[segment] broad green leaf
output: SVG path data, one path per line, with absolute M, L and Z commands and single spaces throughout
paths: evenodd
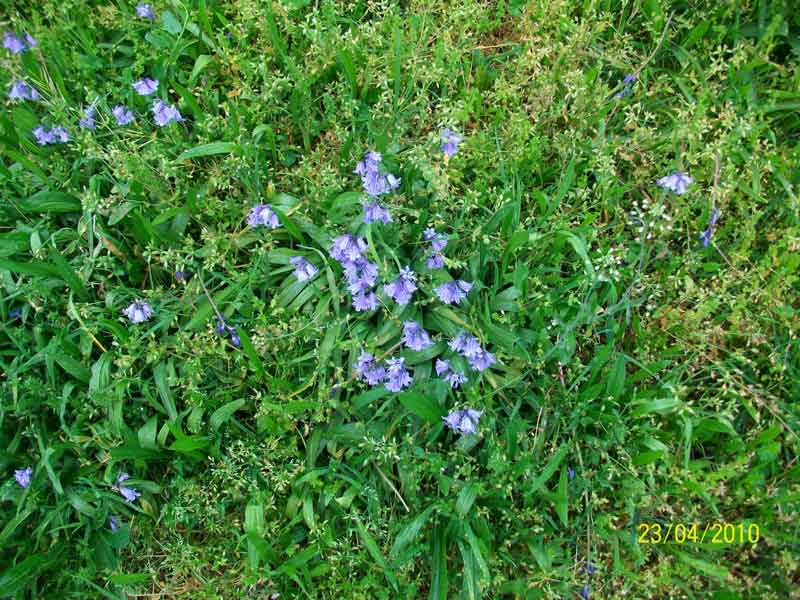
M 411 390 L 400 394 L 399 399 L 402 405 L 409 411 L 423 419 L 430 422 L 440 422 L 446 411 L 436 403 L 434 399 L 424 395 L 419 392 Z
M 569 447 L 565 444 L 560 446 L 558 450 L 553 454 L 547 464 L 539 475 L 539 476 L 534 479 L 529 489 L 529 493 L 533 493 L 537 491 L 547 482 L 557 469 L 568 451 Z
M 200 145 L 183 152 L 175 159 L 176 162 L 196 158 L 221 154 L 228 154 L 238 150 L 238 144 L 231 142 L 213 142 L 206 144 Z
M 22 212 L 31 213 L 50 213 L 54 214 L 74 212 L 81 212 L 82 208 L 81 201 L 73 195 L 61 192 L 49 191 L 40 191 L 26 199 L 18 201 L 16 205 Z
M 214 411 L 211 416 L 209 422 L 212 431 L 216 431 L 233 416 L 235 412 L 242 408 L 246 403 L 246 399 L 239 399 L 227 403 Z

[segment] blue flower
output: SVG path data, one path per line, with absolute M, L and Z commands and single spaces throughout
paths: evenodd
M 573 468 L 569 467 L 568 470 L 568 480 L 571 481 L 575 478 L 575 471 Z
M 139 3 L 135 8 L 137 16 L 154 21 L 156 17 L 149 3 Z
M 434 252 L 440 252 L 448 245 L 448 237 L 437 232 L 432 228 L 426 228 L 423 234 L 424 240 L 431 242 L 431 250 Z
M 364 351 L 363 350 L 354 368 L 360 378 L 365 380 L 371 387 L 383 382 L 386 376 L 386 372 L 385 368 L 377 364 L 372 354 Z
M 679 195 L 683 194 L 688 190 L 688 186 L 694 182 L 693 178 L 687 174 L 677 171 L 662 178 L 657 181 L 657 185 L 666 190 L 670 190 Z
M 230 335 L 230 340 L 232 345 L 236 347 L 240 347 L 241 343 L 240 337 L 238 335 L 235 327 L 228 327 L 228 331 Z
M 438 376 L 446 375 L 442 378 L 449 383 L 453 389 L 457 389 L 459 386 L 467 381 L 467 377 L 463 373 L 452 371 L 450 361 L 446 360 L 437 359 L 434 367 Z
M 392 298 L 400 305 L 407 305 L 413 294 L 417 289 L 416 283 L 416 274 L 407 266 L 401 270 L 397 279 L 393 282 L 384 286 L 384 290 L 387 295 Z
M 318 271 L 316 267 L 312 264 L 303 256 L 294 256 L 290 258 L 290 262 L 295 268 L 294 274 L 299 281 L 307 281 L 314 277 Z
M 435 288 L 434 291 L 440 300 L 446 304 L 460 304 L 466 297 L 472 286 L 469 282 L 458 280 L 447 282 Z
M 330 252 L 331 257 L 341 263 L 345 263 L 357 260 L 362 257 L 363 252 L 367 249 L 367 243 L 363 238 L 354 236 L 350 234 L 344 234 L 334 238 Z
M 448 342 L 449 348 L 465 357 L 469 362 L 473 370 L 482 371 L 486 369 L 496 362 L 494 355 L 483 349 L 476 338 L 463 332 Z
M 154 314 L 151 307 L 145 301 L 137 300 L 121 312 L 132 322 L 137 324 L 149 320 Z
M 111 486 L 113 490 L 118 491 L 125 499 L 129 503 L 134 502 L 141 494 L 134 489 L 121 485 L 131 477 L 127 473 L 123 472 L 118 475 L 115 483 Z
M 24 38 L 21 38 L 12 32 L 8 30 L 3 37 L 3 47 L 9 50 L 13 54 L 20 54 L 37 45 L 37 41 L 27 33 L 24 34 Z
M 590 595 L 590 588 L 589 584 L 585 584 L 582 589 L 581 592 L 581 598 L 584 600 L 588 600 L 588 599 Z
M 177 282 L 184 282 L 190 275 L 190 274 L 186 272 L 181 270 L 177 270 L 174 275 Z
M 699 238 L 702 242 L 704 247 L 708 247 L 709 244 L 714 233 L 719 214 L 718 208 L 714 207 L 709 218 L 708 224 L 706 230 L 699 234 Z
M 635 74 L 629 74 L 624 77 L 623 82 L 624 88 L 620 91 L 616 93 L 616 97 L 620 99 L 625 97 L 631 92 L 632 86 L 636 81 L 637 79 Z
M 413 321 L 405 321 L 403 328 L 403 343 L 412 350 L 420 351 L 432 345 L 433 344 L 428 333 L 417 323 Z
M 471 367 L 477 371 L 484 371 L 496 362 L 494 355 L 485 350 L 482 350 L 473 356 L 468 358 Z
M 447 373 L 451 368 L 450 361 L 448 360 L 437 359 L 435 364 L 435 368 L 437 375 L 441 376 L 443 373 Z
M 116 533 L 119 529 L 120 525 L 119 519 L 115 516 L 111 516 L 108 521 L 108 524 L 110 529 L 112 533 Z
M 41 97 L 36 89 L 20 80 L 17 80 L 13 82 L 8 94 L 10 100 L 27 100 L 36 101 L 41 99 Z
M 472 409 L 452 410 L 446 417 L 442 417 L 445 425 L 453 431 L 463 435 L 467 435 L 476 433 L 479 420 L 484 411 L 479 411 Z
M 19 308 L 15 309 L 13 309 L 8 312 L 8 318 L 11 320 L 15 320 L 21 317 L 23 311 Z
M 389 173 L 383 173 L 381 167 L 382 155 L 377 152 L 371 151 L 366 153 L 364 159 L 356 165 L 356 167 L 353 172 L 361 176 L 363 189 L 370 197 L 377 197 L 395 190 L 401 183 L 400 179 Z
M 154 116 L 154 120 L 158 126 L 163 127 L 171 123 L 183 121 L 183 118 L 178 109 L 173 105 L 168 104 L 157 98 L 153 103 L 151 110 Z
M 371 311 L 376 309 L 378 305 L 378 301 L 374 292 L 365 292 L 361 291 L 353 295 L 352 302 L 353 307 L 357 312 Z
M 154 93 L 158 88 L 159 84 L 158 80 L 156 80 L 146 77 L 145 77 L 133 83 L 132 86 L 139 96 L 148 96 Z
M 596 568 L 591 562 L 587 562 L 585 570 L 590 576 L 595 574 L 597 569 Z
M 94 103 L 85 109 L 84 113 L 84 117 L 79 120 L 79 125 L 83 128 L 95 130 L 96 126 L 95 121 L 95 108 Z
M 432 253 L 427 259 L 426 265 L 428 269 L 433 270 L 440 269 L 444 267 L 444 259 L 442 254 L 438 253 Z
M 363 204 L 364 212 L 363 222 L 367 224 L 377 221 L 387 224 L 393 221 L 389 210 L 382 206 L 376 201 L 375 202 Z
M 19 469 L 14 471 L 14 477 L 18 485 L 19 485 L 23 488 L 28 488 L 31 482 L 32 475 L 33 471 L 32 467 L 29 466 L 25 468 Z
M 132 110 L 128 109 L 122 105 L 116 105 L 112 110 L 112 114 L 116 120 L 116 121 L 119 126 L 123 126 L 131 123 L 134 119 L 134 115 Z
M 39 125 L 32 132 L 39 145 L 55 144 L 69 142 L 69 133 L 64 127 L 55 127 L 48 130 L 45 126 Z
M 440 137 L 443 143 L 441 146 L 441 150 L 448 159 L 457 153 L 458 145 L 463 141 L 462 137 L 451 130 L 446 128 L 441 131 Z
M 259 204 L 251 208 L 247 221 L 248 225 L 252 227 L 264 226 L 270 229 L 275 229 L 280 226 L 280 222 L 277 216 L 269 205 L 263 204 Z
M 387 361 L 386 383 L 386 387 L 389 391 L 398 392 L 410 385 L 412 380 L 404 365 L 405 358 L 392 358 Z
M 365 292 L 371 289 L 375 284 L 379 273 L 377 265 L 368 261 L 362 257 L 342 263 L 344 273 L 349 285 L 349 290 L 351 294 L 356 294 Z

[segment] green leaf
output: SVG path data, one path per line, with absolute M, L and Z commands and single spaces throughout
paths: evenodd
M 431 582 L 429 596 L 429 600 L 447 600 L 448 587 L 447 546 L 446 526 L 440 523 L 435 528 L 431 540 L 431 551 L 432 563 Z
M 386 561 L 375 540 L 363 524 L 358 516 L 354 515 L 355 520 L 358 532 L 361 539 L 370 554 L 381 569 L 392 587 L 396 591 L 399 589 L 398 584 L 393 572 L 390 568 Z
M 566 468 L 562 468 L 555 501 L 555 506 L 556 512 L 564 526 L 568 527 L 568 474 Z
M 61 192 L 49 191 L 40 191 L 27 199 L 18 201 L 17 206 L 22 212 L 31 213 L 54 213 L 52 214 L 75 212 L 81 212 L 82 208 L 81 201 L 73 195 Z
M 153 370 L 156 386 L 164 408 L 171 422 L 177 422 L 178 414 L 172 393 L 167 382 L 166 363 L 160 362 Z
M 397 536 L 391 549 L 389 555 L 392 560 L 396 559 L 405 548 L 414 541 L 428 520 L 435 507 L 431 506 L 425 510 L 410 521 L 400 532 Z
M 253 369 L 261 380 L 265 379 L 265 374 L 260 356 L 253 345 L 249 335 L 244 329 L 237 329 L 237 333 L 241 341 L 242 348 L 247 356 Z
M 227 154 L 238 150 L 238 144 L 231 142 L 215 142 L 201 145 L 200 145 L 185 151 L 178 156 L 175 160 L 176 162 L 201 157 L 222 154 Z
M 543 470 L 537 478 L 532 483 L 528 493 L 533 493 L 537 491 L 546 483 L 559 467 L 569 448 L 568 445 L 565 444 L 560 446 L 556 453 L 552 456 Z
M 272 209 L 278 217 L 281 223 L 293 238 L 300 242 L 304 242 L 304 237 L 301 231 L 291 218 L 290 218 L 279 208 L 273 205 Z
M 83 283 L 69 263 L 55 248 L 51 248 L 49 253 L 52 260 L 55 264 L 55 270 L 58 274 L 67 284 L 72 291 L 77 295 L 80 300 L 85 301 L 88 299 L 88 293 Z
M 0 597 L 8 597 L 13 596 L 24 589 L 28 581 L 37 575 L 37 574 L 51 559 L 55 559 L 53 551 L 46 554 L 36 554 L 28 557 L 16 565 L 10 568 L 5 568 L 0 576 Z
M 84 383 L 89 384 L 91 380 L 91 370 L 77 360 L 62 352 L 53 352 L 53 358 L 59 366 L 76 379 Z
M 407 391 L 400 394 L 399 399 L 402 405 L 409 411 L 423 419 L 430 422 L 440 422 L 442 418 L 446 413 L 435 401 L 435 400 L 416 391 Z
M 213 412 L 209 420 L 210 426 L 213 431 L 216 431 L 233 416 L 235 412 L 242 408 L 246 404 L 246 400 L 242 399 L 238 399 L 227 403 Z
M 157 415 L 153 415 L 138 431 L 138 438 L 140 446 L 147 449 L 157 449 L 156 437 L 158 426 L 158 419 Z
M 469 484 L 461 489 L 456 502 L 456 512 L 463 517 L 464 517 L 468 514 L 474 503 L 477 496 L 477 487 L 473 484 Z
M 186 329 L 192 330 L 196 330 L 204 326 L 207 322 L 209 318 L 213 313 L 213 308 L 207 299 L 203 299 L 198 305 L 193 318 L 186 324 Z M 213 298 L 217 306 L 221 305 L 225 299 L 237 290 L 236 286 L 231 285 L 216 294 Z

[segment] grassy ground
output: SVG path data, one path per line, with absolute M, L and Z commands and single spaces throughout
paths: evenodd
M 539 0 L 532 2 L 155 0 L 155 22 L 136 16 L 131 2 L 4 2 L 3 29 L 31 33 L 39 45 L 19 55 L 2 50 L 2 89 L 21 78 L 39 90 L 42 101 L 4 101 L 0 137 L 0 595 L 21 598 L 460 598 L 798 598 L 800 469 L 800 343 L 798 337 L 800 134 L 800 19 L 787 3 Z M 378 311 L 354 312 L 340 266 L 329 254 L 331 238 L 346 232 L 364 235 L 385 284 L 406 264 L 417 272 L 419 289 L 405 308 L 380 293 Z M 433 371 L 433 359 L 453 356 L 444 342 L 465 329 L 477 337 L 498 362 L 453 391 Z M 384 199 L 394 223 L 363 225 L 357 162 L 372 148 L 403 183 Z M 362 347 L 379 356 L 404 356 L 414 383 L 400 394 L 367 386 L 352 373 Z M 484 411 L 476 435 L 459 436 L 445 428 L 441 416 L 464 406 Z M 426 270 L 423 230 L 430 226 L 448 236 L 445 271 Z M 403 320 L 420 322 L 437 343 L 420 352 L 399 348 Z M 431 291 L 451 276 L 474 284 L 464 304 L 447 307 Z M 280 228 L 248 228 L 247 212 L 260 202 L 278 209 Z M 149 109 L 154 96 L 177 106 L 185 120 L 158 128 Z M 41 123 L 70 130 L 67 144 L 38 145 L 31 132 Z M 682 196 L 660 189 L 654 182 L 677 169 L 695 180 Z M 320 269 L 314 280 L 299 283 L 288 260 L 302 254 Z M 449 162 L 439 149 L 442 127 L 459 131 L 465 139 Z M 121 312 L 136 298 L 149 302 L 154 318 L 134 325 Z M 242 339 L 238 348 L 216 330 L 215 306 Z M 145 75 L 160 81 L 156 95 L 140 98 L 130 85 Z M 121 471 L 142 497 L 129 503 L 112 487 Z M 118 103 L 134 110 L 135 122 L 119 128 L 109 112 Z M 708 248 L 698 239 L 715 207 L 720 217 Z M 96 130 L 78 127 L 85 108 L 96 101 Z M 23 489 L 11 475 L 32 466 L 31 485 Z

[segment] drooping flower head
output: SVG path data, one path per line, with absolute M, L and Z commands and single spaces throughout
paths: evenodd
M 122 484 L 131 477 L 127 473 L 123 472 L 118 475 L 115 484 L 112 485 L 112 489 L 120 493 L 124 497 L 127 502 L 132 503 L 141 495 L 139 492 L 132 488 L 122 485 Z
M 469 361 L 471 367 L 475 370 L 482 371 L 488 368 L 496 362 L 494 355 L 482 348 L 479 342 L 475 337 L 463 332 L 448 342 L 448 346 L 455 352 L 459 353 Z
M 36 101 L 41 99 L 41 97 L 36 89 L 20 80 L 17 80 L 13 82 L 8 94 L 10 100 L 27 100 Z
M 37 45 L 37 41 L 27 33 L 24 34 L 24 37 L 20 37 L 8 30 L 3 36 L 3 47 L 10 51 L 13 54 L 20 54 Z
M 132 322 L 137 324 L 149 320 L 154 314 L 151 307 L 145 302 L 140 300 L 136 300 L 125 309 L 123 310 L 123 314 Z
M 178 109 L 173 105 L 168 104 L 157 98 L 153 103 L 152 107 L 152 111 L 155 123 L 159 126 L 162 127 L 174 122 L 179 122 L 183 120 L 183 118 Z
M 410 350 L 420 351 L 432 345 L 433 344 L 428 333 L 417 323 L 413 321 L 405 321 L 403 328 L 403 342 Z
M 133 83 L 132 86 L 139 96 L 148 96 L 154 93 L 158 88 L 159 84 L 158 80 L 156 80 L 146 77 L 145 77 Z
M 294 274 L 299 281 L 307 281 L 314 277 L 318 271 L 316 267 L 312 264 L 303 256 L 294 256 L 290 258 L 290 262 L 295 268 Z
M 448 159 L 457 153 L 458 146 L 463 140 L 462 136 L 459 135 L 448 128 L 441 130 L 440 137 L 443 143 L 441 146 L 441 150 Z
M 84 117 L 79 120 L 79 125 L 83 128 L 93 130 L 95 130 L 96 126 L 95 119 L 95 108 L 94 103 L 85 109 L 84 113 Z
M 460 280 L 456 280 L 447 282 L 435 288 L 434 291 L 440 300 L 446 304 L 459 304 L 465 299 L 473 284 Z
M 431 270 L 435 270 L 440 269 L 444 267 L 444 256 L 440 253 L 432 253 L 427 259 L 426 264 L 427 268 Z
M 479 420 L 484 411 L 479 411 L 472 409 L 452 410 L 447 416 L 443 418 L 445 425 L 453 431 L 463 435 L 467 435 L 476 433 Z
M 377 385 L 385 379 L 386 375 L 386 369 L 378 364 L 375 360 L 374 356 L 363 350 L 358 360 L 354 367 L 360 379 L 364 380 L 371 386 Z
M 381 167 L 382 157 L 380 153 L 374 151 L 370 151 L 365 154 L 364 159 L 357 164 L 353 172 L 361 176 L 363 189 L 370 197 L 377 197 L 395 190 L 401 183 L 400 179 L 389 173 L 384 173 Z
M 354 236 L 350 234 L 344 234 L 334 238 L 330 251 L 330 256 L 342 264 L 354 261 L 362 257 L 363 252 L 368 248 L 367 243 L 363 238 Z
M 14 320 L 19 319 L 22 315 L 22 311 L 20 308 L 16 308 L 8 311 L 8 317 L 10 320 Z
M 379 272 L 378 266 L 368 261 L 363 256 L 351 261 L 346 261 L 342 263 L 345 276 L 347 280 L 350 293 L 354 295 L 365 292 L 372 289 L 377 280 Z
M 392 218 L 388 209 L 382 206 L 379 202 L 375 201 L 376 202 L 365 203 L 363 204 L 364 212 L 363 222 L 367 224 L 374 222 L 381 222 L 385 224 L 392 222 Z
M 404 365 L 405 358 L 392 358 L 387 360 L 386 388 L 393 392 L 398 392 L 410 385 L 412 380 Z
M 718 208 L 714 207 L 709 218 L 708 224 L 706 229 L 699 234 L 699 238 L 702 242 L 704 247 L 708 247 L 713 236 L 718 218 L 719 214 Z
M 672 191 L 680 196 L 688 190 L 689 185 L 693 183 L 693 178 L 687 174 L 682 172 L 677 171 L 662 178 L 657 181 L 657 185 L 666 190 Z
M 446 360 L 437 359 L 435 366 L 436 373 L 450 384 L 453 389 L 457 389 L 459 386 L 467 381 L 467 377 L 463 373 L 452 370 L 450 361 Z
M 362 291 L 352 295 L 352 307 L 358 312 L 363 312 L 375 310 L 378 306 L 378 301 L 374 292 L 370 291 L 368 292 Z
M 447 373 L 451 368 L 450 361 L 448 360 L 437 359 L 435 363 L 435 368 L 437 375 L 441 376 L 443 373 Z
M 122 105 L 116 105 L 112 110 L 112 114 L 116 121 L 119 126 L 123 126 L 128 124 L 134 121 L 134 116 L 133 111 L 129 109 Z
M 138 17 L 148 19 L 154 21 L 156 17 L 149 3 L 140 3 L 135 7 L 136 13 Z
M 108 526 L 112 533 L 116 533 L 119 529 L 120 525 L 119 519 L 115 516 L 111 516 L 108 521 Z
M 581 598 L 584 600 L 588 600 L 590 596 L 590 588 L 589 584 L 585 584 L 582 589 L 581 592 Z
M 31 482 L 32 475 L 33 471 L 32 467 L 29 466 L 22 469 L 15 470 L 14 473 L 15 482 L 23 488 L 28 488 Z
M 434 252 L 441 252 L 448 245 L 448 238 L 443 234 L 438 233 L 432 228 L 426 228 L 423 234 L 424 240 L 431 242 L 431 250 Z
M 259 204 L 251 208 L 247 221 L 248 225 L 252 227 L 264 226 L 270 229 L 276 229 L 281 225 L 278 217 L 272 209 L 270 205 L 263 204 Z
M 395 300 L 400 306 L 408 304 L 413 294 L 417 290 L 416 281 L 416 274 L 407 266 L 400 271 L 397 279 L 393 282 L 384 286 L 384 290 L 387 295 Z
M 472 368 L 477 371 L 483 371 L 487 369 L 496 362 L 496 360 L 493 354 L 485 350 L 481 350 L 473 356 L 469 357 L 468 360 Z
M 49 129 L 43 125 L 39 125 L 32 132 L 38 144 L 43 145 L 63 143 L 69 141 L 69 132 L 64 128 L 59 126 Z
M 575 478 L 575 470 L 571 467 L 569 467 L 567 472 L 568 476 L 568 480 L 571 481 Z

